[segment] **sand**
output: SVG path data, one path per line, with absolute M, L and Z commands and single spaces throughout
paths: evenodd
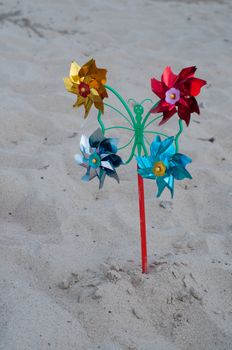
M 7 350 L 204 350 L 232 350 L 232 230 L 231 211 L 232 189 L 231 170 L 232 40 L 231 1 L 219 1 L 85 0 L 47 0 L 35 1 L 7 0 L 0 3 L 1 128 L 0 133 L 0 216 L 0 350 Z M 175 72 L 188 65 L 198 65 L 198 75 L 209 82 L 198 99 L 201 107 L 201 116 L 194 115 L 180 142 L 180 151 L 192 157 L 193 163 L 188 167 L 194 179 L 177 182 L 173 202 L 166 191 L 160 200 L 155 198 L 154 182 L 145 182 L 146 195 L 149 274 L 141 275 L 136 168 L 135 162 L 119 169 L 120 185 L 107 177 L 103 190 L 99 191 L 97 181 L 87 184 L 80 181 L 84 171 L 73 163 L 73 155 L 79 151 L 80 134 L 89 134 L 97 127 L 96 112 L 92 110 L 88 119 L 84 121 L 82 110 L 72 110 L 74 96 L 65 92 L 62 79 L 68 73 L 70 62 L 74 59 L 82 64 L 92 57 L 96 58 L 97 65 L 108 68 L 108 84 L 114 87 L 126 98 L 134 97 L 137 101 L 147 97 L 157 100 L 150 90 L 150 76 L 159 77 L 166 65 L 171 65 Z M 174 117 L 163 129 L 171 135 L 176 131 L 177 117 Z M 126 133 L 122 132 L 119 136 L 126 140 Z

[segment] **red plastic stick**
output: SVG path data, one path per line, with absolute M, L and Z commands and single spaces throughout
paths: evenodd
M 141 248 L 142 268 L 142 273 L 147 273 L 147 254 L 146 235 L 146 226 L 145 211 L 144 192 L 144 187 L 143 178 L 138 174 L 137 173 L 138 179 L 138 185 L 139 201 L 140 221 L 141 242 Z

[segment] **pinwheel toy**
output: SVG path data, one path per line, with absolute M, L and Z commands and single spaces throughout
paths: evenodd
M 119 183 L 119 177 L 116 170 L 119 166 L 129 164 L 134 157 L 137 162 L 137 170 L 139 202 L 141 245 L 142 273 L 147 273 L 147 254 L 144 185 L 144 179 L 154 180 L 157 188 L 157 197 L 161 196 L 166 187 L 173 198 L 175 180 L 192 179 L 186 167 L 192 161 L 189 157 L 179 152 L 179 138 L 183 130 L 183 121 L 189 126 L 192 113 L 200 114 L 199 106 L 195 97 L 199 94 L 206 81 L 195 77 L 196 67 L 192 66 L 182 69 L 178 75 L 173 73 L 170 67 L 165 68 L 160 81 L 155 78 L 151 78 L 151 90 L 161 99 L 155 104 L 149 99 L 145 99 L 139 103 L 131 98 L 126 102 L 120 94 L 106 83 L 106 69 L 97 67 L 93 58 L 81 67 L 76 62 L 72 62 L 69 77 L 64 78 L 64 83 L 67 90 L 78 97 L 73 107 L 83 106 L 85 111 L 84 117 L 87 117 L 93 105 L 98 111 L 97 120 L 100 127 L 89 137 L 82 135 L 80 142 L 80 154 L 75 155 L 76 163 L 85 168 L 86 172 L 82 179 L 86 182 L 98 177 L 99 182 L 99 189 L 103 187 L 106 176 L 113 178 Z M 154 122 L 161 119 L 159 126 L 165 123 L 175 115 L 178 120 L 178 131 L 173 137 L 153 129 Z M 129 133 L 129 141 L 118 148 L 119 139 L 107 137 L 106 132 L 115 129 L 122 129 Z M 105 123 L 109 121 L 109 115 L 105 111 L 106 107 L 112 110 L 123 119 L 126 125 L 114 125 L 106 128 Z M 103 100 L 108 97 L 108 93 L 113 94 L 123 109 L 121 110 Z M 130 151 L 127 159 L 123 160 L 117 153 L 126 148 Z M 153 104 L 144 116 L 144 105 L 147 101 Z M 155 137 L 150 144 L 148 137 L 149 135 Z M 152 113 L 162 113 L 152 118 Z M 130 102 L 133 102 L 133 109 L 130 108 Z

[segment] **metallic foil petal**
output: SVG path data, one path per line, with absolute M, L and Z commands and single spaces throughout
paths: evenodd
M 91 147 L 97 148 L 100 142 L 102 142 L 104 139 L 104 135 L 103 137 L 102 130 L 99 128 L 95 130 L 93 134 L 89 137 L 89 143 Z
M 105 178 L 106 176 L 106 172 L 102 170 L 99 175 L 99 189 L 101 189 L 103 187 Z
M 114 167 L 111 165 L 109 161 L 101 161 L 101 166 L 108 169 L 113 170 L 114 170 Z
M 83 153 L 91 154 L 90 153 L 90 148 L 89 139 L 86 135 L 82 135 L 81 137 L 80 144 L 80 148 Z
M 103 99 L 108 97 L 107 92 L 103 84 L 107 83 L 106 82 L 106 76 L 107 70 L 103 68 L 99 68 L 97 67 L 94 59 L 91 59 L 81 67 L 74 61 L 71 65 L 69 77 L 64 77 L 64 84 L 68 92 L 73 93 L 77 95 L 77 100 L 73 106 L 75 107 L 79 107 L 83 105 L 85 110 L 84 117 L 85 118 L 87 117 L 93 104 L 99 110 L 103 113 L 104 109 Z M 82 91 L 81 83 L 85 87 L 85 91 Z
M 170 67 L 166 67 L 163 73 L 160 82 L 154 78 L 151 79 L 151 88 L 154 93 L 161 99 L 156 107 L 151 110 L 152 113 L 156 113 L 163 112 L 163 117 L 159 124 L 160 125 L 165 123 L 176 113 L 178 113 L 179 118 L 185 121 L 188 127 L 190 120 L 192 112 L 200 113 L 199 107 L 194 97 L 200 93 L 201 89 L 207 82 L 194 76 L 196 69 L 195 65 L 190 67 L 187 67 L 181 70 L 179 74 L 175 75 L 172 71 Z
M 88 160 L 85 159 L 82 155 L 76 154 L 74 157 L 75 160 L 77 164 L 84 167 L 88 167 Z
M 158 187 L 157 196 L 158 198 L 166 187 L 170 190 L 172 198 L 174 193 L 174 179 L 179 180 L 186 178 L 192 179 L 189 173 L 185 168 L 186 165 L 191 162 L 190 158 L 184 155 L 179 153 L 175 153 L 175 148 L 173 144 L 174 140 L 174 137 L 168 137 L 162 141 L 158 135 L 152 143 L 150 149 L 151 155 L 147 157 L 136 157 L 138 165 L 138 173 L 144 178 L 152 179 L 156 180 L 157 187 Z M 163 164 L 163 173 L 153 171 L 154 170 L 157 164 Z

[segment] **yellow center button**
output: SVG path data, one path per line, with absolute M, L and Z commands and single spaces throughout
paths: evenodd
M 162 161 L 157 162 L 155 163 L 153 168 L 153 172 L 155 176 L 162 176 L 164 175 L 166 171 L 166 167 Z

